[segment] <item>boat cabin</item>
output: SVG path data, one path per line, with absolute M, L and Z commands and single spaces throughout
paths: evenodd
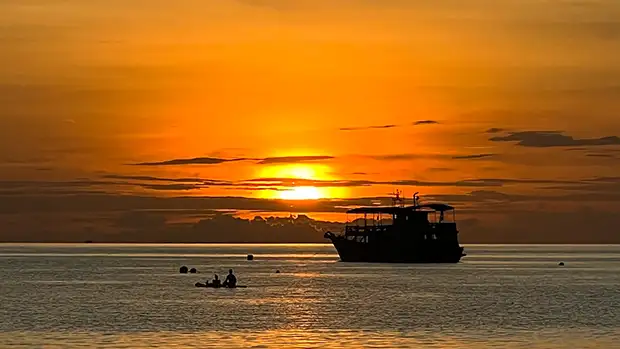
M 345 228 L 345 238 L 352 240 L 356 240 L 360 242 L 368 242 L 372 239 L 388 238 L 397 235 L 410 235 L 412 239 L 421 240 L 446 240 L 450 234 L 456 238 L 457 233 L 455 211 L 454 207 L 444 204 L 432 203 L 423 205 L 379 207 L 361 207 L 347 211 L 347 218 L 352 213 L 356 218 L 351 221 L 347 219 L 347 224 Z

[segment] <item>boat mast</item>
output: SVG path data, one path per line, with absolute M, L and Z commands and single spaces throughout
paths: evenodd
M 392 199 L 392 206 L 395 207 L 404 207 L 404 201 L 401 197 L 402 191 L 401 191 L 397 189 L 393 195 L 395 196 Z

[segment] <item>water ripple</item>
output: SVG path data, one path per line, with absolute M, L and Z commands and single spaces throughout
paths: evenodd
M 197 246 L 156 246 L 155 254 L 148 245 L 96 246 L 0 245 L 0 347 L 90 348 L 203 347 L 212 345 L 221 348 L 505 348 L 611 348 L 620 341 L 620 299 L 616 290 L 620 281 L 620 247 L 608 246 L 597 248 L 568 246 L 560 247 L 468 246 L 468 256 L 458 265 L 401 265 L 336 263 L 323 257 L 333 252 L 332 247 L 319 245 L 303 246 L 208 246 L 203 254 Z M 230 266 L 235 269 L 241 283 L 250 286 L 246 289 L 196 289 L 193 284 L 211 277 L 213 271 L 223 275 Z M 232 253 L 245 256 L 243 249 L 256 255 L 279 255 L 288 257 L 266 257 L 250 262 L 242 258 L 231 258 Z M 200 274 L 180 275 L 177 268 L 182 264 L 198 268 Z M 567 266 L 561 268 L 545 251 L 562 257 Z M 151 258 L 135 257 L 154 254 Z

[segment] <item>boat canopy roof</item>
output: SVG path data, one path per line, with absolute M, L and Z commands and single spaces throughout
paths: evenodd
M 414 207 L 418 209 L 428 208 L 433 210 L 436 211 L 442 212 L 447 211 L 454 210 L 454 207 L 451 206 L 446 204 L 440 203 L 432 203 L 428 204 L 425 204 L 416 206 L 412 206 L 413 209 Z
M 407 212 L 412 210 L 406 207 L 386 206 L 372 206 L 370 207 L 361 207 L 352 209 L 347 211 L 347 213 L 355 213 L 359 214 L 364 213 L 364 214 L 369 213 L 379 213 L 394 214 Z
M 442 212 L 447 211 L 454 210 L 454 207 L 446 204 L 436 203 L 429 203 L 431 204 L 426 204 L 414 206 L 401 207 L 389 206 L 381 206 L 361 207 L 352 209 L 347 211 L 347 213 L 358 214 L 376 213 L 395 214 L 402 213 L 419 210 L 429 209 L 433 211 L 437 211 Z

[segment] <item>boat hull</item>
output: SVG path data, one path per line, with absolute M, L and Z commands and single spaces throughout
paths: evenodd
M 411 246 L 404 244 L 395 246 L 364 243 L 352 240 L 348 240 L 343 238 L 334 237 L 330 238 L 340 257 L 341 261 L 346 262 L 390 263 L 458 263 L 464 255 L 463 251 L 463 247 L 457 246 L 452 247 L 427 245 Z

